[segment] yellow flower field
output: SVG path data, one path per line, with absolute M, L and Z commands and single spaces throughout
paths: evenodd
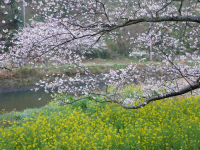
M 190 96 L 190 97 L 175 100 L 169 99 L 152 103 L 141 109 L 137 110 L 128 110 L 114 104 L 100 105 L 88 100 L 87 106 L 87 110 L 72 107 L 72 105 L 58 106 L 52 103 L 48 105 L 52 107 L 49 109 L 42 109 L 31 114 L 32 117 L 24 118 L 22 123 L 18 125 L 15 121 L 10 127 L 0 128 L 0 149 L 10 150 L 15 149 L 26 150 L 24 149 L 33 150 L 37 149 L 40 150 L 56 150 L 60 149 L 67 150 L 73 150 L 78 149 L 82 150 L 87 149 L 146 149 L 153 150 L 151 149 L 172 150 L 170 149 L 179 150 L 177 149 L 187 150 L 191 149 L 196 150 L 200 148 L 200 96 L 194 97 Z

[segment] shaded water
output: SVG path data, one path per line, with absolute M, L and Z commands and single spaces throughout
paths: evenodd
M 45 105 L 49 102 L 50 102 L 52 98 L 50 95 L 50 93 L 45 93 L 43 89 L 41 89 L 37 91 L 38 92 L 27 90 L 26 91 L 12 92 L 0 94 L 0 112 L 3 108 L 7 112 L 11 111 L 15 109 L 18 111 L 21 111 L 27 108 L 37 108 L 41 107 Z M 38 98 L 41 98 L 41 100 L 38 100 Z

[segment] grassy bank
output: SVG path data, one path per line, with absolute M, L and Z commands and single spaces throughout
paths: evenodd
M 23 112 L 17 112 L 5 113 L 0 116 L 1 123 L 0 134 L 0 149 L 27 149 L 31 150 L 40 149 L 67 149 L 132 149 L 161 149 L 163 150 L 167 149 L 197 150 L 200 146 L 200 96 L 194 97 L 191 96 L 187 97 L 181 97 L 174 99 L 168 99 L 152 103 L 141 109 L 137 110 L 128 110 L 114 104 L 99 104 L 87 99 L 71 105 L 59 106 L 52 102 L 44 107 L 37 109 L 28 109 Z
M 62 74 L 64 74 L 68 76 L 73 76 L 77 74 L 78 72 L 82 75 L 85 75 L 85 72 L 80 69 L 78 69 L 74 66 L 62 66 L 57 68 L 51 66 L 48 71 L 44 71 L 46 70 L 43 68 L 32 68 L 24 66 L 24 67 L 19 68 L 11 70 L 13 71 L 7 70 L 1 70 L 0 77 L 0 87 L 15 87 L 22 86 L 35 85 L 38 81 L 44 77 L 46 77 L 46 75 L 54 77 L 59 76 Z M 122 65 L 115 64 L 111 65 L 96 65 L 86 66 L 90 72 L 94 74 L 109 73 L 109 72 L 111 69 L 115 70 L 124 68 L 128 65 Z
M 53 75 L 61 74 L 65 74 L 69 76 L 72 76 L 79 72 L 83 75 L 85 73 L 80 69 L 76 69 L 78 68 L 73 65 L 69 66 L 70 65 L 59 64 L 61 65 L 56 67 L 50 64 L 49 65 L 48 71 L 46 70 L 45 69 L 44 65 L 39 63 L 35 66 L 31 65 L 24 66 L 19 68 L 15 68 L 11 70 L 13 71 L 7 70 L 5 69 L 1 70 L 0 76 L 0 80 L 6 79 L 19 78 L 26 78 L 37 77 L 41 78 L 45 76 L 46 76 L 46 74 L 50 75 L 55 74 Z M 138 63 L 138 68 L 144 68 L 148 67 L 145 65 L 149 63 L 152 64 L 156 64 L 156 62 L 146 62 L 140 63 L 136 62 L 133 60 L 124 58 L 123 60 L 106 60 L 102 59 L 86 60 L 82 62 L 83 67 L 88 68 L 89 71 L 94 74 L 107 73 L 112 69 L 115 70 L 124 68 L 130 64 L 133 63 Z
M 6 79 L 19 78 L 29 78 L 36 77 L 41 78 L 47 75 L 48 73 L 49 77 L 51 75 L 55 75 L 64 74 L 70 76 L 76 75 L 78 72 L 82 75 L 84 75 L 84 71 L 80 70 L 82 69 L 77 69 L 77 67 L 73 66 L 61 66 L 57 67 L 51 66 L 48 68 L 48 71 L 45 70 L 45 68 L 32 68 L 24 66 L 23 67 L 14 69 L 12 71 L 8 70 L 1 70 L 0 76 L 0 80 Z M 115 64 L 111 64 L 113 65 L 98 65 L 82 66 L 86 68 L 87 68 L 90 72 L 94 74 L 107 73 L 112 69 L 115 70 L 124 68 L 129 65 L 125 65 L 119 64 L 121 65 Z

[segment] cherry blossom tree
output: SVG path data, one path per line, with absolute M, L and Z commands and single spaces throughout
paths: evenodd
M 69 29 L 69 27 L 64 24 L 56 22 L 56 24 L 53 19 L 45 22 L 46 23 L 33 21 L 27 27 L 20 30 L 15 34 L 14 33 L 14 38 L 13 42 L 15 45 L 10 50 L 10 55 L 14 58 L 13 62 L 17 63 L 22 62 L 26 59 L 32 59 L 37 61 L 38 57 L 42 61 L 46 61 L 49 59 L 56 65 L 60 63 L 65 64 L 79 63 L 84 58 L 84 54 L 87 52 L 90 47 L 92 42 L 96 42 L 96 38 L 87 37 L 79 39 L 72 39 L 76 34 L 83 36 L 90 33 L 89 30 L 84 32 L 80 30 L 82 29 L 77 30 L 73 27 Z M 94 46 L 96 48 L 100 46 L 99 43 Z
M 1 59 L 11 60 L 18 63 L 25 58 L 30 59 L 34 59 L 39 58 L 44 59 L 48 58 L 57 63 L 68 64 L 73 64 L 78 68 L 87 74 L 87 76 L 80 76 L 80 72 L 74 77 L 68 77 L 64 75 L 55 78 L 54 82 L 48 82 L 48 79 L 42 80 L 38 84 L 44 86 L 47 93 L 49 89 L 54 92 L 58 89 L 58 93 L 65 92 L 84 95 L 84 96 L 72 102 L 67 101 L 63 101 L 59 104 L 69 104 L 86 98 L 90 98 L 98 102 L 107 102 L 116 103 L 127 109 L 136 109 L 141 108 L 153 101 L 184 94 L 190 92 L 197 93 L 200 86 L 200 59 L 199 54 L 200 46 L 200 5 L 199 1 L 195 0 L 183 1 L 185 0 L 164 0 L 160 1 L 154 0 L 149 1 L 143 0 L 137 0 L 133 1 L 127 0 L 94 0 L 82 1 L 78 0 L 34 1 L 28 5 L 39 12 L 31 20 L 32 23 L 25 28 L 21 29 L 15 36 L 15 46 L 11 47 L 9 52 L 1 55 Z M 115 40 L 116 31 L 130 26 L 137 27 L 136 33 L 132 37 L 131 32 L 127 32 L 134 46 L 133 50 L 138 49 L 129 55 L 144 54 L 151 46 L 154 50 L 154 54 L 160 62 L 160 65 L 149 65 L 148 69 L 137 70 L 137 64 L 132 64 L 125 69 L 115 70 L 111 70 L 109 74 L 95 75 L 93 74 L 80 64 L 85 52 L 90 50 L 94 47 L 107 46 L 104 44 L 105 35 L 109 35 L 111 39 Z M 135 81 L 143 84 L 138 91 L 133 91 L 132 96 L 123 96 L 123 89 L 126 84 L 135 84 Z M 144 100 L 139 105 L 131 106 L 136 99 L 140 99 Z M 95 91 L 101 84 L 105 84 L 105 89 L 100 92 Z M 44 22 L 37 22 L 33 20 L 39 16 L 43 16 Z M 115 85 L 115 92 L 108 91 L 111 85 Z M 186 59 L 191 65 L 180 63 Z M 101 96 L 103 100 L 97 100 L 94 95 Z M 188 48 L 192 49 L 192 53 L 187 52 Z M 180 57 L 175 57 L 174 54 L 178 54 Z M 142 89 L 142 94 L 138 94 Z

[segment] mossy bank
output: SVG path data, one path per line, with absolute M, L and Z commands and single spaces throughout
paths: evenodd
M 18 78 L 8 79 L 0 80 L 0 94 L 3 93 L 11 92 L 15 92 L 27 90 L 31 90 L 30 89 L 38 87 L 38 86 L 35 85 L 35 83 L 39 81 L 40 78 L 35 77 L 33 78 L 25 78 L 27 79 L 22 78 Z

